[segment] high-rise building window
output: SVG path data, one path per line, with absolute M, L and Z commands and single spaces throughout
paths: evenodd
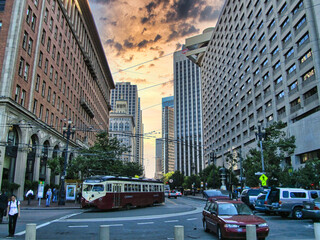
M 43 111 L 43 106 L 44 105 L 40 104 L 39 117 L 39 119 L 42 119 Z
M 25 59 L 21 58 L 19 63 L 19 67 L 18 72 L 19 76 L 21 76 L 22 78 L 23 74 L 24 64 L 24 60 Z
M 38 101 L 35 99 L 34 98 L 33 109 L 33 114 L 36 114 L 37 109 L 37 105 Z
M 22 90 L 21 99 L 20 98 L 20 103 L 23 107 L 25 105 L 26 91 L 24 90 Z
M 5 10 L 5 6 L 6 0 L 0 0 L 0 11 L 4 11 Z
M 27 50 L 26 49 L 28 38 L 28 33 L 25 31 L 24 33 L 22 45 L 23 49 Z
M 29 65 L 27 62 L 25 65 L 24 72 L 24 76 L 23 77 L 25 81 L 28 81 L 29 71 L 30 66 Z
M 33 41 L 30 37 L 29 39 L 28 46 L 28 54 L 31 55 L 32 53 Z
M 35 87 L 35 91 L 39 92 L 40 78 L 40 77 L 41 76 L 37 75 Z
M 15 99 L 14 99 L 17 103 L 19 101 L 21 88 L 18 84 L 16 87 L 15 95 Z
M 47 82 L 43 81 L 42 86 L 41 96 L 44 97 L 45 95 L 46 83 Z
M 27 10 L 26 17 L 26 21 L 29 25 L 30 23 L 32 12 L 30 5 Z
M 31 24 L 31 28 L 34 32 L 35 31 L 37 16 L 36 18 L 35 14 L 32 15 Z

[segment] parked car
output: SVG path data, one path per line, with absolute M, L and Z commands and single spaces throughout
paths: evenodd
M 176 193 L 177 197 L 181 197 L 182 195 L 182 193 L 180 191 L 176 191 Z
M 303 203 L 303 207 L 302 211 L 303 215 L 303 218 L 307 219 L 311 219 L 315 222 L 319 222 L 320 220 L 320 198 L 316 198 L 316 199 L 309 201 L 304 201 Z
M 256 200 L 254 204 L 254 209 L 259 212 L 263 212 L 267 214 L 269 214 L 269 212 L 267 210 L 266 206 L 267 202 L 268 194 L 270 191 L 270 189 L 265 189 L 263 192 L 258 195 Z
M 244 189 L 242 192 L 240 197 L 241 201 L 248 205 L 251 209 L 254 209 L 254 204 L 257 199 L 258 195 L 262 192 L 262 189 Z
M 266 207 L 268 211 L 277 213 L 283 217 L 287 217 L 291 214 L 294 219 L 303 219 L 303 214 L 302 210 L 304 201 L 310 201 L 310 196 L 308 190 L 296 188 L 275 188 L 270 191 L 267 201 Z
M 171 190 L 168 194 L 168 198 L 172 198 L 171 197 L 177 198 L 178 196 L 177 192 L 175 190 Z
M 238 239 L 246 239 L 246 225 L 251 224 L 256 225 L 256 230 L 258 239 L 264 239 L 268 236 L 269 228 L 267 222 L 262 218 L 253 214 L 252 210 L 245 204 L 243 202 L 234 200 L 218 200 L 213 202 L 209 201 L 206 204 L 203 211 L 203 226 L 205 231 L 211 231 L 215 233 L 219 239 L 229 238 Z
M 203 193 L 203 197 L 207 199 L 209 201 L 213 201 L 221 199 L 230 199 L 231 193 L 231 192 L 227 190 L 215 189 L 211 189 L 209 190 L 204 190 Z

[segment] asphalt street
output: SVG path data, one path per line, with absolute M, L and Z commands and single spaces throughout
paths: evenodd
M 174 240 L 174 225 L 184 225 L 185 239 L 216 239 L 215 234 L 203 232 L 202 223 L 202 210 L 205 202 L 198 199 L 183 197 L 176 199 L 166 199 L 166 203 L 151 207 L 126 210 L 118 210 L 105 212 L 79 209 L 42 209 L 38 210 L 32 209 L 26 210 L 22 210 L 22 215 L 18 222 L 15 239 L 24 239 L 24 232 L 26 223 L 36 223 L 38 228 L 37 231 L 37 239 L 88 240 L 94 240 L 99 239 L 99 229 L 100 225 L 110 225 L 110 240 L 138 239 L 157 240 Z M 292 240 L 307 240 L 314 239 L 314 232 L 312 220 L 302 220 L 298 221 L 290 218 L 284 219 L 278 216 L 266 216 L 263 214 L 258 214 L 266 219 L 270 227 L 270 232 L 268 240 L 284 240 L 288 239 Z M 7 224 L 0 224 L 0 240 L 7 235 Z

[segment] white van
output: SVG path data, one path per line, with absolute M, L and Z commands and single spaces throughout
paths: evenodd
M 304 201 L 310 201 L 311 197 L 308 190 L 297 188 L 275 188 L 270 191 L 267 198 L 267 203 L 266 207 L 267 211 L 272 212 L 277 212 L 280 216 L 284 217 L 288 217 L 291 213 L 293 218 L 298 219 L 302 219 L 303 215 L 302 210 Z

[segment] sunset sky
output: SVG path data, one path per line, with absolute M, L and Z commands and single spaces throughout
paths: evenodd
M 113 77 L 114 82 L 130 82 L 137 85 L 139 90 L 138 94 L 141 99 L 141 107 L 143 111 L 143 120 L 145 136 L 144 141 L 144 158 L 146 177 L 154 177 L 155 147 L 155 138 L 161 138 L 161 98 L 173 95 L 173 53 L 181 48 L 185 41 L 185 38 L 202 33 L 204 29 L 215 26 L 218 17 L 224 0 L 155 0 L 151 1 L 145 0 L 89 0 L 90 6 L 94 17 Z

